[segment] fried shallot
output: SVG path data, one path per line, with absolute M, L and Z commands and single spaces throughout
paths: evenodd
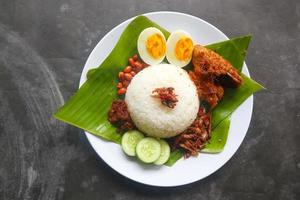
M 184 157 L 187 158 L 191 156 L 196 156 L 201 149 L 205 147 L 205 143 L 209 140 L 211 132 L 211 113 L 209 112 L 206 113 L 205 108 L 201 106 L 198 112 L 197 118 L 195 120 L 191 126 L 187 128 L 184 132 L 177 136 L 173 142 L 171 142 L 172 147 L 173 149 L 177 149 L 179 148 L 184 150 Z
M 156 88 L 156 89 L 152 91 L 152 97 L 160 98 L 162 104 L 168 107 L 173 109 L 176 105 L 176 101 L 177 103 L 178 101 L 176 97 L 177 96 L 174 92 L 174 88 L 172 87 L 164 87 L 160 88 Z

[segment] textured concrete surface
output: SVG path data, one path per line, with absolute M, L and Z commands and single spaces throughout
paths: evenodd
M 97 0 L 84 1 L 80 0 L 0 0 L 0 176 L 0 199 L 6 200 L 13 199 L 123 199 L 252 199 L 300 199 L 300 55 L 300 2 L 296 0 L 242 0 L 187 0 L 161 1 L 113 0 L 109 1 Z M 253 38 L 247 59 L 252 77 L 263 84 L 268 90 L 255 95 L 253 118 L 247 135 L 241 147 L 229 162 L 218 171 L 204 180 L 182 187 L 166 189 L 149 187 L 135 183 L 119 175 L 108 167 L 93 151 L 82 131 L 54 120 L 50 114 L 76 90 L 82 68 L 91 50 L 108 31 L 124 20 L 138 14 L 160 10 L 170 10 L 188 13 L 202 18 L 215 25 L 230 37 L 252 33 Z

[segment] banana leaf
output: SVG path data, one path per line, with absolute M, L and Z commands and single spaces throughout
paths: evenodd
M 243 74 L 241 74 L 243 81 L 243 85 L 236 89 L 231 89 L 227 88 L 225 91 L 225 94 L 223 98 L 218 104 L 214 110 L 213 108 L 212 122 L 212 126 L 213 130 L 215 128 L 227 117 L 240 105 L 250 96 L 254 93 L 264 88 L 259 84 Z
M 239 71 L 241 71 L 244 61 L 247 51 L 250 41 L 252 37 L 251 35 L 247 35 L 245 36 L 239 37 L 229 40 L 213 44 L 207 45 L 206 47 L 212 50 L 213 50 L 227 60 Z M 239 51 L 238 52 L 240 53 L 233 53 L 235 52 Z
M 143 29 L 153 26 L 159 28 L 167 38 L 169 33 L 164 29 L 142 15 L 134 19 L 127 27 L 121 35 L 119 40 L 113 50 L 100 66 L 91 72 L 88 79 L 80 88 L 54 115 L 58 119 L 65 122 L 80 128 L 97 136 L 116 143 L 120 143 L 121 135 L 116 132 L 116 128 L 111 125 L 107 119 L 107 114 L 113 100 L 117 98 L 116 87 L 118 72 L 122 70 L 127 64 L 128 58 L 137 52 L 136 44 L 138 36 Z M 256 82 L 249 78 L 243 77 L 245 81 L 240 90 L 228 92 L 227 91 L 219 109 L 219 104 L 213 113 L 216 118 L 214 125 L 213 134 L 217 132 L 215 135 L 223 138 L 222 143 L 212 139 L 206 150 L 208 152 L 214 152 L 221 151 L 225 146 L 228 130 L 221 127 L 229 127 L 230 121 L 229 116 L 245 99 L 258 90 Z M 251 36 L 237 38 L 207 46 L 217 52 L 231 62 L 236 68 L 240 69 L 243 62 Z M 174 164 L 178 159 L 182 157 L 182 153 L 172 152 L 170 159 Z M 225 96 L 230 93 L 228 97 Z

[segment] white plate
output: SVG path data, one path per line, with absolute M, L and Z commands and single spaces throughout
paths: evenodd
M 251 119 L 253 103 L 253 96 L 251 96 L 232 114 L 231 123 L 228 139 L 224 149 L 220 154 L 208 154 L 202 153 L 197 157 L 193 157 L 185 160 L 181 159 L 172 167 L 148 165 L 142 165 L 134 159 L 131 159 L 124 155 L 120 146 L 111 142 L 106 141 L 87 132 L 85 132 L 88 139 L 92 146 L 100 157 L 112 168 L 124 176 L 135 181 L 145 184 L 155 186 L 161 186 L 165 187 L 182 185 L 194 182 L 202 179 L 213 173 L 224 165 L 233 155 L 241 144 L 246 134 Z M 225 34 L 207 22 L 196 17 L 182 13 L 172 12 L 155 12 L 143 14 L 170 32 L 179 29 L 185 30 L 191 34 L 195 42 L 204 45 L 221 41 L 228 39 Z M 109 54 L 117 42 L 120 36 L 123 31 L 133 18 L 132 18 L 117 26 L 104 36 L 96 46 L 88 58 L 82 73 L 80 81 L 80 86 L 86 81 L 86 74 L 89 69 L 100 65 Z M 243 72 L 249 76 L 249 72 L 245 63 L 243 67 Z

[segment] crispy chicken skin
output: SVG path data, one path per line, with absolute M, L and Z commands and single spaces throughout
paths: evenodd
M 219 100 L 223 97 L 224 93 L 224 87 L 235 88 L 239 87 L 242 83 L 241 77 L 236 69 L 226 60 L 215 52 L 200 45 L 195 45 L 193 53 L 192 62 L 195 70 L 189 72 L 190 77 L 194 82 L 197 88 L 200 99 L 205 100 L 209 103 L 212 108 L 216 106 Z

